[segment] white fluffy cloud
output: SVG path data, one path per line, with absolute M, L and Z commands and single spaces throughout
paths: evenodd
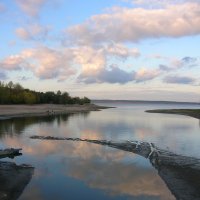
M 55 79 L 59 81 L 64 81 L 74 76 L 74 77 L 78 76 L 78 81 L 86 83 L 115 83 L 124 84 L 128 82 L 137 82 L 135 83 L 150 81 L 167 73 L 174 71 L 175 67 L 169 67 L 165 65 L 159 65 L 158 68 L 153 69 L 147 68 L 143 68 L 136 71 L 134 70 L 128 71 L 114 64 L 110 64 L 110 58 L 115 60 L 117 57 L 123 60 L 132 57 L 137 57 L 140 52 L 136 49 L 126 48 L 125 46 L 117 44 L 113 44 L 94 48 L 88 46 L 84 46 L 69 48 L 64 48 L 59 50 L 46 47 L 39 47 L 35 49 L 27 49 L 16 55 L 12 55 L 0 61 L 0 66 L 2 70 L 7 71 L 24 69 L 32 71 L 35 76 L 41 79 Z M 193 80 L 186 77 L 173 76 L 168 76 L 163 79 L 165 83 L 183 83 L 188 84 L 193 82 Z M 189 67 L 192 63 L 196 62 L 196 58 L 186 57 L 180 60 L 185 65 L 187 63 Z
M 84 46 L 85 47 L 74 48 L 73 50 L 74 52 L 74 56 L 77 64 L 81 65 L 82 70 L 82 74 L 86 75 L 87 76 L 94 76 L 96 75 L 105 67 L 106 63 L 106 59 L 102 49 L 95 49 L 91 47 Z
M 1 61 L 0 62 L 0 68 L 6 70 L 19 70 L 24 67 L 27 67 L 28 64 L 25 62 L 24 58 L 20 55 L 12 55 L 6 58 Z
M 41 47 L 43 48 L 36 49 L 32 49 L 24 51 L 21 54 L 27 62 L 29 62 L 31 70 L 34 72 L 37 77 L 44 79 L 51 79 L 55 78 L 59 79 L 61 76 L 63 80 L 63 75 L 65 75 L 65 79 L 69 78 L 70 76 L 75 74 L 75 70 L 72 67 L 70 63 L 71 59 L 71 52 L 69 51 L 60 51 L 53 49 L 52 49 L 45 47 Z
M 134 73 L 127 72 L 115 66 L 108 66 L 108 64 L 110 57 L 115 58 L 126 59 L 133 56 L 138 58 L 139 52 L 137 49 L 127 48 L 125 46 L 117 44 L 118 45 L 112 44 L 113 45 L 104 46 L 96 48 L 85 46 L 69 48 L 65 48 L 58 50 L 52 49 L 45 47 L 41 47 L 34 49 L 28 49 L 24 50 L 19 54 L 10 56 L 0 61 L 0 65 L 2 69 L 7 70 L 19 70 L 23 69 L 30 70 L 38 77 L 42 79 L 56 79 L 60 81 L 66 80 L 73 75 L 78 74 L 81 80 L 85 82 L 105 82 L 114 83 L 116 82 L 123 83 L 134 80 Z M 92 81 L 90 80 L 95 79 Z
M 120 58 L 124 60 L 125 60 L 130 57 L 138 57 L 140 54 L 138 49 L 132 48 L 128 48 L 121 44 L 117 44 L 111 43 L 113 44 L 110 44 L 98 47 L 82 46 L 78 46 L 80 47 L 73 48 L 75 62 L 80 65 L 81 65 L 82 70 L 81 74 L 84 76 L 93 76 L 97 75 L 98 76 L 102 71 L 108 67 L 108 62 L 110 58 L 111 57 L 116 58 Z
M 70 62 L 72 56 L 71 52 L 66 50 L 62 51 L 57 51 L 59 50 L 52 49 L 45 47 L 39 47 L 41 48 L 33 49 L 27 49 L 21 52 L 20 54 L 16 55 L 10 56 L 0 61 L 0 65 L 2 69 L 10 71 L 11 70 L 22 70 L 20 69 L 30 70 L 38 77 L 42 79 L 53 79 L 62 80 L 67 79 L 71 76 L 75 74 L 76 70 L 72 67 Z
M 120 8 L 122 7 L 113 8 L 109 13 L 101 14 L 93 16 L 88 20 L 85 23 L 73 26 L 67 29 L 68 39 L 70 38 L 73 43 L 88 45 L 89 44 L 95 44 L 104 43 L 112 41 L 116 43 L 131 42 L 136 42 L 143 39 L 150 38 L 173 37 L 179 37 L 191 35 L 196 35 L 200 34 L 200 3 L 185 3 L 183 4 L 169 5 L 163 8 L 157 9 L 133 8 Z
M 134 48 L 128 48 L 125 46 L 121 44 L 120 44 L 111 43 L 106 46 L 104 46 L 104 50 L 106 54 L 119 57 L 123 59 L 127 59 L 129 57 L 139 57 L 140 55 L 140 53 L 138 49 Z
M 113 44 L 95 47 L 83 46 L 59 49 L 53 49 L 46 47 L 40 47 L 33 49 L 27 49 L 16 55 L 12 55 L 0 61 L 0 68 L 5 71 L 19 70 L 23 69 L 32 71 L 35 76 L 41 79 L 55 79 L 59 81 L 64 81 L 74 76 L 74 78 L 78 77 L 78 82 L 91 83 L 115 83 L 124 84 L 129 82 L 133 82 L 137 83 L 150 81 L 158 77 L 165 75 L 163 82 L 170 83 L 189 84 L 194 82 L 194 79 L 180 76 L 181 75 L 172 76 L 166 75 L 176 70 L 176 71 L 184 67 L 192 67 L 196 65 L 198 59 L 193 57 L 185 57 L 177 61 L 179 61 L 177 66 L 169 66 L 161 64 L 156 68 L 152 69 L 150 67 L 142 68 L 138 70 L 123 69 L 123 62 L 118 62 L 118 65 L 115 64 L 116 59 L 122 59 L 122 61 L 130 57 L 136 57 L 140 55 L 139 51 L 136 49 L 128 48 L 122 45 L 111 43 Z M 110 61 L 113 60 L 113 63 Z

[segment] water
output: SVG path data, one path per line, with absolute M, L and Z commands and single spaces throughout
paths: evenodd
M 100 139 L 120 141 L 125 140 L 135 140 L 152 142 L 163 149 L 167 149 L 178 154 L 200 158 L 199 152 L 200 150 L 200 133 L 199 120 L 186 116 L 166 114 L 161 114 L 145 113 L 144 111 L 148 109 L 165 108 L 198 108 L 198 105 L 157 104 L 147 103 L 106 103 L 106 105 L 118 106 L 116 108 L 108 109 L 97 112 L 69 115 L 45 117 L 37 117 L 23 118 L 0 121 L 0 126 L 1 148 L 10 147 L 23 147 L 23 156 L 16 157 L 11 161 L 19 164 L 24 163 L 34 166 L 34 173 L 29 183 L 25 188 L 19 198 L 20 200 L 31 199 L 49 200 L 78 199 L 95 199 L 114 200 L 135 199 L 144 200 L 148 199 L 153 200 L 160 200 L 175 199 L 166 185 L 152 166 L 148 160 L 135 154 L 128 152 L 101 145 L 82 142 L 66 141 L 49 141 L 31 140 L 28 136 L 35 135 L 47 135 L 65 137 L 75 137 L 91 139 Z M 2 160 L 10 162 L 11 160 L 7 158 Z

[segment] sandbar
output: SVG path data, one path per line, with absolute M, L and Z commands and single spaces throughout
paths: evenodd
M 99 111 L 102 109 L 110 108 L 111 107 L 100 106 L 93 104 L 86 104 L 82 105 L 72 104 L 63 105 L 53 104 L 37 104 L 35 105 L 0 105 L 0 120 L 6 119 L 19 117 L 38 116 L 44 116 L 61 114 L 65 114 L 94 111 Z
M 144 112 L 153 113 L 157 113 L 172 114 L 176 114 L 189 116 L 195 118 L 200 119 L 200 109 L 158 109 L 154 110 L 148 110 Z

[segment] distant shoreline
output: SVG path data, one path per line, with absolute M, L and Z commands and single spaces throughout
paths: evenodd
M 145 112 L 152 113 L 156 113 L 171 114 L 176 114 L 189 116 L 197 119 L 200 119 L 200 109 L 157 109 L 155 110 L 146 110 Z
M 184 104 L 191 105 L 199 105 L 200 107 L 200 102 L 187 102 L 171 101 L 162 101 L 146 100 L 110 100 L 105 99 L 103 100 L 91 100 L 93 104 L 94 102 L 95 104 L 102 103 L 121 103 L 119 102 L 126 103 L 150 103 L 155 104 L 162 103 L 169 104 L 173 104 L 186 105 Z
M 45 116 L 63 114 L 69 114 L 86 112 L 93 111 L 99 111 L 102 109 L 112 108 L 110 107 L 104 106 L 100 106 L 93 104 L 86 104 L 82 105 L 72 104 L 63 105 L 53 104 L 40 104 L 30 105 L 26 105 L 22 104 L 24 105 L 0 105 L 0 120 L 3 120 L 13 118 L 24 117 L 41 116 Z

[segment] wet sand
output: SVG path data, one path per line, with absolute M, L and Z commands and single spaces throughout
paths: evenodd
M 94 104 L 76 105 L 67 105 L 47 104 L 40 104 L 38 105 L 0 105 L 0 120 L 11 118 L 19 117 L 36 116 L 44 116 L 60 114 L 76 113 L 80 112 L 99 111 L 99 110 L 108 108 L 110 107 L 99 106 Z

